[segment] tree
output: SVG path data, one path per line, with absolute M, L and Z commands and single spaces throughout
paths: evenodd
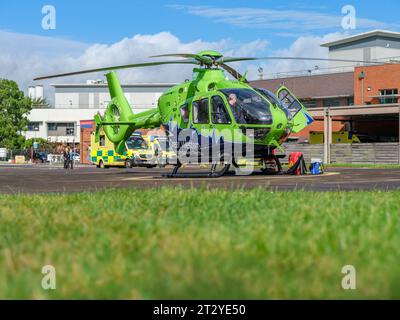
M 0 146 L 8 148 L 21 148 L 26 138 L 20 132 L 26 131 L 28 122 L 27 115 L 32 108 L 32 100 L 25 96 L 23 91 L 19 90 L 18 86 L 14 81 L 5 79 L 0 79 Z
M 41 138 L 29 138 L 31 139 L 27 139 L 24 143 L 24 148 L 29 149 L 33 146 L 34 142 L 37 142 L 39 146 L 40 149 L 44 149 L 48 150 L 53 149 L 55 148 L 55 144 L 45 139 Z
M 46 108 L 50 107 L 50 105 L 46 98 L 33 98 L 32 100 L 31 98 L 32 104 L 32 108 Z

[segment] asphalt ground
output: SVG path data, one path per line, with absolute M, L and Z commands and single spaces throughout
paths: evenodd
M 5 194 L 94 191 L 106 188 L 151 188 L 165 186 L 176 186 L 232 189 L 261 187 L 270 190 L 340 191 L 361 190 L 389 190 L 400 189 L 400 169 L 342 168 L 328 168 L 325 174 L 317 176 L 308 175 L 304 176 L 290 176 L 286 175 L 272 176 L 258 173 L 248 176 L 241 176 L 229 175 L 218 178 L 165 178 L 161 175 L 172 171 L 172 166 L 163 169 L 155 168 L 150 169 L 144 168 L 133 168 L 129 169 L 121 168 L 100 169 L 93 166 L 82 166 L 69 170 L 58 167 L 35 165 L 20 166 L 16 165 L 0 165 L 0 193 Z M 204 172 L 204 169 L 184 168 L 184 172 Z

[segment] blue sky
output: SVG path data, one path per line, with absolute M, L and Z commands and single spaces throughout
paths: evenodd
M 249 41 L 263 38 L 268 40 L 275 49 L 287 46 L 298 35 L 321 35 L 331 32 L 337 32 L 341 30 L 340 19 L 336 25 L 324 26 L 323 15 L 341 17 L 341 7 L 350 4 L 356 8 L 358 18 L 372 21 L 367 27 L 359 26 L 358 30 L 375 28 L 374 21 L 383 28 L 387 26 L 393 29 L 397 29 L 400 5 L 397 1 L 389 0 L 380 0 L 378 6 L 376 1 L 302 1 L 298 0 L 290 1 L 200 1 L 161 1 L 157 0 L 141 1 L 117 0 L 111 1 L 95 0 L 70 0 L 66 1 L 52 0 L 43 1 L 29 0 L 9 1 L 1 0 L 0 7 L 0 29 L 16 32 L 58 37 L 92 43 L 113 43 L 125 37 L 130 37 L 135 34 L 152 34 L 167 30 L 184 41 L 193 41 L 199 39 L 207 41 L 214 41 L 224 38 L 234 38 L 238 41 Z M 257 10 L 267 10 L 264 15 L 266 20 L 274 14 L 269 11 L 282 12 L 282 25 L 267 23 L 251 26 L 237 23 L 232 17 L 240 18 L 240 11 L 234 12 L 225 20 L 221 9 L 226 9 L 243 8 Z M 53 4 L 57 11 L 57 30 L 42 30 L 41 25 L 41 7 L 46 4 Z M 312 17 L 316 15 L 316 27 L 306 29 L 302 19 L 294 19 L 295 14 Z M 294 15 L 289 15 L 289 11 L 294 11 Z M 286 20 L 288 28 L 283 27 Z M 252 20 L 251 11 L 248 19 Z
M 378 29 L 400 31 L 399 13 L 400 3 L 392 0 L 371 1 L 367 0 L 347 1 L 299 1 L 257 1 L 253 0 L 243 1 L 233 0 L 229 1 L 151 0 L 146 1 L 124 0 L 67 0 L 28 0 L 10 1 L 0 0 L 0 78 L 14 79 L 25 91 L 28 85 L 37 84 L 31 80 L 36 76 L 90 68 L 148 61 L 150 55 L 178 52 L 195 52 L 206 49 L 215 49 L 231 56 L 297 56 L 327 58 L 327 48 L 321 48 L 319 44 L 353 34 Z M 178 82 L 190 77 L 192 68 L 170 65 L 163 67 L 119 71 L 122 82 Z M 248 70 L 250 79 L 256 77 L 258 68 L 262 66 L 266 74 L 313 68 L 316 62 L 279 60 L 271 62 L 267 61 L 232 64 L 242 72 Z M 344 5 L 352 5 L 356 10 L 357 21 L 355 30 L 344 30 L 341 25 L 342 9 Z M 43 5 L 53 5 L 56 10 L 56 30 L 42 30 Z M 102 74 L 64 78 L 51 82 L 80 82 L 89 79 L 102 78 Z M 324 64 L 320 62 L 319 67 L 324 68 Z M 50 82 L 43 82 L 48 88 Z

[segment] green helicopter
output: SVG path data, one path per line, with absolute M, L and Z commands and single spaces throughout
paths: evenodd
M 237 166 L 238 158 L 260 159 L 264 162 L 274 160 L 280 169 L 279 159 L 275 156 L 274 149 L 281 149 L 281 145 L 292 132 L 297 133 L 312 123 L 313 119 L 297 98 L 283 85 L 275 94 L 267 90 L 254 88 L 248 82 L 245 76 L 226 64 L 231 62 L 264 59 L 286 59 L 299 60 L 336 61 L 360 63 L 366 62 L 353 60 L 280 57 L 250 58 L 244 57 L 225 57 L 217 51 L 208 50 L 193 54 L 165 54 L 151 57 L 179 57 L 184 59 L 115 66 L 60 74 L 36 78 L 36 80 L 75 75 L 94 72 L 172 64 L 191 64 L 198 65 L 193 71 L 193 79 L 170 88 L 160 97 L 156 108 L 135 114 L 125 97 L 115 71 L 106 74 L 111 100 L 103 116 L 97 114 L 94 119 L 96 124 L 96 138 L 98 142 L 100 129 L 103 127 L 105 134 L 115 145 L 117 153 L 124 154 L 126 141 L 135 130 L 159 127 L 164 127 L 169 140 L 169 144 L 178 156 L 173 172 L 168 177 L 178 176 L 177 171 L 185 161 L 191 163 L 212 163 L 211 172 L 206 176 L 217 177 L 226 173 L 231 165 Z M 216 171 L 217 163 L 224 163 L 223 170 Z M 224 70 L 233 76 L 234 80 L 229 80 L 225 75 Z

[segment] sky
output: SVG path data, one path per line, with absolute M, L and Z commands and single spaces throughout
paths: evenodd
M 15 80 L 24 91 L 29 85 L 44 84 L 47 89 L 50 83 L 68 83 L 100 78 L 102 74 L 63 78 L 38 83 L 31 81 L 34 77 L 53 73 L 75 71 L 81 69 L 149 61 L 148 56 L 165 53 L 193 53 L 206 49 L 214 49 L 231 56 L 280 56 L 327 57 L 327 49 L 320 47 L 321 43 L 341 38 L 350 35 L 377 29 L 400 31 L 399 12 L 400 2 L 387 0 L 375 1 L 364 0 L 352 1 L 299 1 L 243 1 L 233 0 L 229 1 L 153 0 L 148 1 L 122 0 L 106 1 L 100 0 L 70 1 L 48 0 L 44 1 L 28 0 L 10 1 L 0 0 L 0 77 Z M 191 68 L 171 65 L 146 69 L 136 69 L 119 72 L 122 82 L 180 82 L 190 77 Z M 257 78 L 257 69 L 262 66 L 266 74 L 313 68 L 316 62 L 298 62 L 281 60 L 234 64 L 241 71 L 249 70 L 249 79 Z M 47 4 L 55 8 L 55 29 L 44 29 L 42 23 L 48 12 L 42 10 Z M 347 6 L 354 8 L 356 20 L 353 30 L 341 22 L 348 15 Z M 319 67 L 323 68 L 325 64 L 319 63 Z

